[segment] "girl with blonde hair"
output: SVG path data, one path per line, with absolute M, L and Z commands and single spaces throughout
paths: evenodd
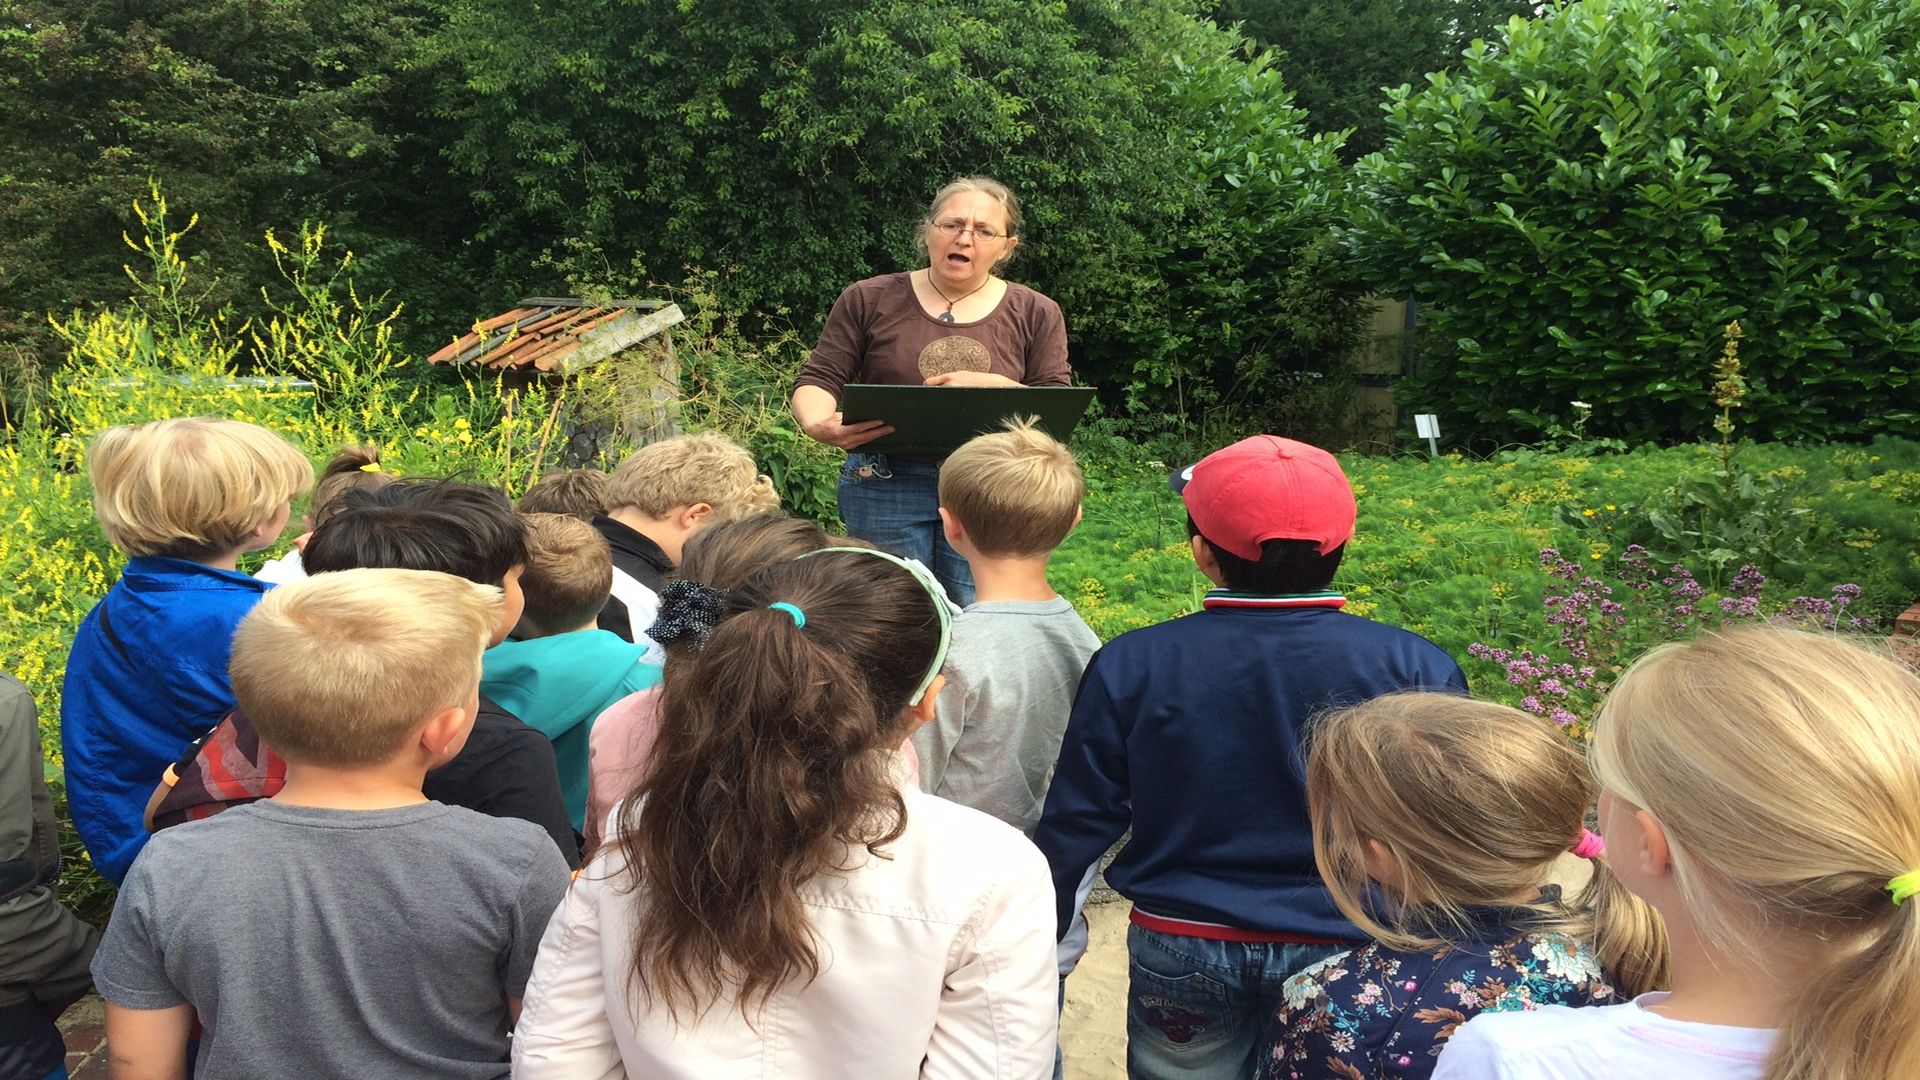
M 1583 822 L 1596 794 L 1580 753 L 1545 722 L 1505 706 L 1447 694 L 1402 692 L 1324 717 L 1308 735 L 1307 783 L 1316 864 L 1340 910 L 1375 941 L 1315 964 L 1288 980 L 1261 1059 L 1261 1076 L 1283 1080 L 1427 1077 L 1453 1030 L 1477 1013 L 1612 1003 L 1616 986 L 1631 993 L 1651 988 L 1660 980 L 1664 946 L 1656 917 L 1621 888 Z M 1587 860 L 1592 872 L 1577 897 L 1566 899 L 1554 881 L 1568 852 Z
M 1774 628 L 1733 630 L 1656 650 L 1637 661 L 1612 692 L 1598 720 L 1591 756 L 1602 787 L 1601 824 L 1621 880 L 1662 914 L 1672 945 L 1668 989 L 1615 1007 L 1478 1018 L 1456 1034 L 1434 1077 L 1453 1080 L 1659 1076 L 1667 1080 L 1883 1080 L 1920 1074 L 1920 905 L 1908 901 L 1920 891 L 1920 678 L 1899 663 L 1833 637 Z

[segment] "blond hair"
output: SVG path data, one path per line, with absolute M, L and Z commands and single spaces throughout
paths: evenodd
M 608 543 L 591 525 L 567 515 L 548 513 L 521 513 L 525 529 L 527 554 L 519 584 L 525 599 L 524 617 L 543 631 L 556 632 L 574 630 L 594 618 L 607 601 L 612 585 L 612 562 Z
M 550 513 L 563 514 L 587 521 L 606 513 L 608 480 L 607 474 L 601 470 L 588 468 L 554 470 L 545 474 L 523 494 L 516 506 L 522 513 Z
M 614 471 L 607 484 L 606 501 L 610 509 L 630 507 L 649 517 L 664 517 L 674 509 L 706 502 L 713 509 L 707 523 L 712 524 L 779 509 L 779 499 L 768 476 L 760 475 L 750 454 L 734 440 L 716 432 L 676 436 L 646 445 L 627 457 Z
M 942 465 L 938 481 L 938 500 L 961 524 L 980 553 L 992 557 L 1033 557 L 1048 554 L 1060 545 L 1075 525 L 1087 489 L 1081 470 L 1069 449 L 1037 427 L 1032 417 L 1008 420 L 1003 431 L 977 436 L 953 452 Z
M 1010 236 L 1019 236 L 1021 224 L 1021 209 L 1019 200 L 1007 186 L 992 178 L 981 175 L 960 177 L 937 190 L 930 203 L 926 219 L 929 224 L 937 219 L 942 208 L 954 197 L 964 193 L 977 192 L 988 196 L 1000 204 L 1007 219 L 1007 231 Z
M 95 437 L 88 454 L 95 515 L 109 541 L 128 555 L 203 559 L 225 555 L 245 546 L 254 530 L 274 519 L 278 511 L 314 485 L 313 467 L 301 451 L 268 429 L 248 423 L 211 417 L 186 417 L 109 428 Z
M 430 717 L 449 707 L 466 705 L 478 685 L 482 652 L 495 631 L 503 603 L 501 590 L 438 572 L 371 568 L 324 573 L 270 590 L 235 631 L 230 671 L 236 701 L 267 743 L 289 760 L 333 767 L 371 766 L 392 760 Z
M 1563 934 L 1581 948 L 1590 948 L 1609 980 L 1629 995 L 1655 989 L 1665 981 L 1665 932 L 1653 910 L 1623 888 L 1602 859 L 1594 859 L 1592 880 L 1574 900 L 1515 900 L 1541 892 L 1557 859 L 1577 841 L 1597 792 L 1582 756 L 1546 722 L 1506 706 L 1448 694 L 1408 692 L 1383 696 L 1320 718 L 1308 733 L 1307 785 L 1316 865 L 1341 912 L 1369 935 L 1400 951 L 1437 951 L 1460 939 L 1470 924 L 1468 907 L 1495 905 L 1523 909 L 1519 923 L 1530 932 Z M 1396 861 L 1403 880 L 1376 892 L 1364 868 L 1366 842 L 1381 844 Z
M 1897 662 L 1835 637 L 1776 628 L 1735 629 L 1655 650 L 1636 662 L 1611 693 L 1596 724 L 1592 756 L 1601 784 L 1611 793 L 1652 815 L 1666 831 L 1677 889 L 1709 940 L 1734 949 L 1764 933 L 1768 941 L 1797 940 L 1806 947 L 1778 960 L 1801 974 L 1794 997 L 1803 1004 L 1782 1026 L 1763 1074 L 1769 1080 L 1878 1080 L 1907 1073 L 1920 1058 L 1920 1027 L 1913 1023 L 1920 998 L 1920 902 L 1893 903 L 1888 881 L 1920 868 L 1920 677 Z

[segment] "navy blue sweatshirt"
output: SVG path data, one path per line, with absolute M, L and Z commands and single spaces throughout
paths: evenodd
M 1422 636 L 1338 611 L 1345 600 L 1333 592 L 1299 597 L 1258 597 L 1215 590 L 1201 612 L 1119 636 L 1095 654 L 1078 689 L 1056 772 L 1034 840 L 1052 866 L 1062 938 L 1075 914 L 1077 889 L 1097 860 L 1131 828 L 1131 838 L 1105 873 L 1108 883 L 1146 915 L 1264 934 L 1337 941 L 1365 939 L 1335 908 L 1314 867 L 1301 742 L 1309 720 L 1320 712 L 1407 688 L 1466 692 L 1465 674 L 1452 658 Z

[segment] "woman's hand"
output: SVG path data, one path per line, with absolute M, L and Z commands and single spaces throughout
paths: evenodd
M 864 421 L 850 426 L 843 421 L 843 413 L 837 411 L 824 418 L 804 426 L 805 433 L 816 441 L 850 451 L 881 437 L 893 433 L 895 429 L 881 420 Z
M 835 396 L 822 388 L 810 385 L 796 387 L 791 403 L 791 414 L 804 433 L 819 442 L 846 450 L 852 450 L 894 431 L 893 427 L 882 421 L 865 421 L 851 425 L 845 424 L 843 413 L 837 409 Z
M 1009 387 L 1018 387 L 1024 384 L 1005 376 L 986 372 L 966 371 L 954 371 L 933 376 L 925 380 L 925 385 L 934 386 Z

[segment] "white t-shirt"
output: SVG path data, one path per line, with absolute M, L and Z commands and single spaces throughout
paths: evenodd
M 265 562 L 253 575 L 256 579 L 279 585 L 303 580 L 308 576 L 304 570 L 300 549 L 291 547 L 285 555 Z
M 1431 1080 L 1611 1080 L 1630 1077 L 1657 1077 L 1661 1080 L 1760 1080 L 1776 1034 L 1774 1029 L 1732 1027 L 1674 1020 L 1647 1010 L 1669 996 L 1659 992 L 1645 994 L 1623 1005 L 1577 1008 L 1551 1005 L 1527 1012 L 1481 1013 L 1455 1032 L 1438 1059 Z

